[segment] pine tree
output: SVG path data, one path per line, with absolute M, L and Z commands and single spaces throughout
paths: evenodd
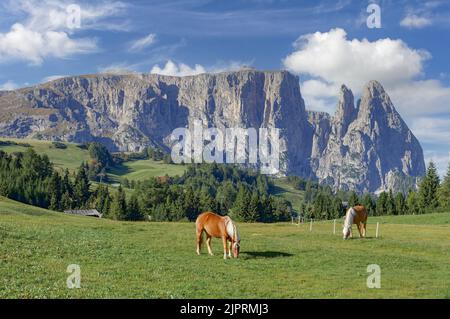
M 378 216 L 382 216 L 387 214 L 387 209 L 388 195 L 386 192 L 382 192 L 379 196 L 376 203 L 376 215 Z
M 200 213 L 199 204 L 199 203 L 198 199 L 193 190 L 191 187 L 187 187 L 187 188 L 184 193 L 183 210 L 184 208 L 185 216 L 191 221 L 195 221 L 195 220 Z
M 240 185 L 239 189 L 237 194 L 235 203 L 232 209 L 232 213 L 233 217 L 237 219 L 237 220 L 246 221 L 246 212 L 248 208 L 250 200 L 249 195 L 246 189 L 243 185 Z
M 305 191 L 304 198 L 306 203 L 311 203 L 313 199 L 314 195 L 313 194 L 313 189 L 311 181 L 308 180 L 305 187 Z
M 406 207 L 405 196 L 402 194 L 404 193 L 399 192 L 395 197 L 395 204 L 396 214 L 398 215 L 402 215 L 406 214 Z
M 143 220 L 145 215 L 141 213 L 137 197 L 134 193 L 130 199 L 127 206 L 126 215 L 126 220 L 136 221 Z
M 61 185 L 61 194 L 63 194 L 67 192 L 69 195 L 73 193 L 73 187 L 70 181 L 69 172 L 70 171 L 66 168 L 64 171 L 64 174 Z
M 126 201 L 126 196 L 121 186 L 119 186 L 117 192 L 113 198 L 113 199 L 110 210 L 110 216 L 114 219 L 120 220 L 124 220 L 126 217 L 127 206 Z
M 247 212 L 246 220 L 250 222 L 255 222 L 259 220 L 260 214 L 260 203 L 258 191 L 254 190 L 250 198 L 249 205 Z
M 450 164 L 449 164 L 446 176 L 445 176 L 443 181 L 439 188 L 438 194 L 439 204 L 442 207 L 448 209 L 450 208 Z
M 360 202 L 359 198 L 356 192 L 352 191 L 350 194 L 349 201 L 349 207 L 353 207 L 358 205 Z
M 386 214 L 389 215 L 397 215 L 396 207 L 395 202 L 394 196 L 392 191 L 391 189 L 388 193 L 388 195 L 386 205 Z
M 217 211 L 216 208 L 216 203 L 213 197 L 212 197 L 207 189 L 203 188 L 200 193 L 199 199 L 200 209 L 202 211 Z
M 361 203 L 366 209 L 369 215 L 373 216 L 376 212 L 375 211 L 375 205 L 374 201 L 369 193 L 366 193 L 363 197 L 361 201 Z
M 61 209 L 61 183 L 62 185 L 61 179 L 59 175 L 56 171 L 54 171 L 51 176 L 49 181 L 48 192 L 48 193 L 50 197 L 50 202 L 49 209 L 52 210 L 57 211 Z
M 427 171 L 426 175 L 421 182 L 419 188 L 419 202 L 422 208 L 426 210 L 434 209 L 434 208 L 438 207 L 439 201 L 438 203 L 437 192 L 439 188 L 440 181 L 435 164 L 430 161 Z
M 87 174 L 86 166 L 85 166 L 83 162 L 78 170 L 75 178 L 74 189 L 74 199 L 77 208 L 82 208 L 86 207 L 88 201 L 90 196 L 90 183 Z
M 52 194 L 51 196 L 49 208 L 50 210 L 57 211 L 60 209 L 60 202 L 56 196 L 54 195 L 56 194 Z
M 337 197 L 336 196 L 333 200 L 333 204 L 332 213 L 330 217 L 331 218 L 337 219 L 338 218 L 344 214 L 344 209 L 341 198 Z
M 61 206 L 62 210 L 69 210 L 73 208 L 73 204 L 71 195 L 67 192 L 64 192 L 61 198 Z
M 96 209 L 105 216 L 108 216 L 109 211 L 111 202 L 111 195 L 110 197 L 108 186 L 101 184 L 100 184 L 97 189 L 95 193 L 95 197 L 94 202 L 93 204 Z
M 406 202 L 406 206 L 407 214 L 411 214 L 415 215 L 420 214 L 422 213 L 418 200 L 418 196 L 416 192 L 412 190 L 410 190 L 407 197 Z

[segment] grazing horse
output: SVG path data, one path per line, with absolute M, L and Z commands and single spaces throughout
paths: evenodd
M 348 209 L 345 218 L 343 230 L 343 240 L 347 239 L 349 236 L 352 237 L 352 224 L 356 224 L 360 235 L 360 237 L 365 237 L 366 233 L 366 226 L 368 214 L 366 208 L 363 206 L 356 206 Z
M 238 258 L 240 249 L 240 237 L 235 224 L 229 216 L 221 216 L 211 212 L 204 212 L 197 217 L 196 222 L 196 235 L 197 247 L 196 251 L 199 256 L 200 252 L 201 246 L 203 240 L 202 236 L 204 231 L 207 237 L 206 241 L 209 255 L 213 255 L 211 248 L 211 237 L 222 238 L 224 251 L 224 259 L 227 259 L 227 251 L 230 259 L 232 250 L 234 258 Z M 230 245 L 228 248 L 227 242 L 230 241 Z

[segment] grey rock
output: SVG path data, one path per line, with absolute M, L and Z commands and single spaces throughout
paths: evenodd
M 425 165 L 423 157 L 423 151 L 418 141 L 402 119 L 381 84 L 375 81 L 370 81 L 365 87 L 357 109 L 353 104 L 353 94 L 344 85 L 341 89 L 341 95 L 336 113 L 330 121 L 330 130 L 326 143 L 318 154 L 313 153 L 312 158 L 316 160 L 316 176 L 320 181 L 331 185 L 335 188 L 354 189 L 361 191 L 378 192 L 391 189 L 405 192 L 416 186 L 417 180 L 425 174 Z M 310 116 L 310 122 L 315 127 L 327 125 L 319 122 Z M 322 141 L 322 146 L 326 142 Z
M 309 178 L 317 178 L 320 182 L 351 189 L 374 191 L 393 186 L 403 185 L 406 178 L 414 179 L 424 174 L 423 152 L 417 140 L 397 113 L 388 96 L 379 83 L 371 81 L 365 89 L 359 108 L 355 108 L 352 92 L 343 85 L 335 116 L 306 110 L 300 91 L 299 78 L 285 71 L 261 71 L 248 68 L 239 71 L 178 77 L 144 74 L 129 74 L 125 75 L 103 74 L 68 77 L 27 88 L 0 92 L 0 137 L 36 138 L 77 142 L 101 141 L 112 150 L 138 151 L 149 145 L 170 148 L 169 136 L 175 127 L 192 127 L 194 120 L 200 120 L 205 127 L 275 127 L 281 129 L 281 143 L 282 174 L 294 174 Z

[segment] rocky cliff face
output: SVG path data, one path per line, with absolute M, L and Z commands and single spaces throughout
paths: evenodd
M 174 77 L 144 74 L 114 75 L 105 74 L 70 77 L 35 86 L 14 91 L 0 92 L 0 137 L 26 137 L 79 142 L 99 140 L 114 150 L 137 151 L 148 145 L 169 146 L 168 137 L 174 128 L 192 126 L 194 120 L 201 120 L 205 127 L 275 127 L 280 129 L 282 169 L 284 173 L 316 178 L 337 187 L 343 187 L 374 191 L 394 184 L 408 176 L 421 176 L 424 172 L 423 156 L 421 147 L 393 107 L 387 95 L 378 83 L 372 82 L 367 86 L 359 107 L 355 109 L 352 92 L 343 86 L 337 111 L 334 117 L 324 113 L 307 112 L 300 91 L 298 78 L 284 71 L 264 72 L 252 70 L 182 77 Z
M 316 173 L 317 178 L 325 183 L 338 187 L 363 191 L 377 191 L 391 189 L 405 191 L 415 186 L 417 177 L 423 176 L 425 169 L 422 147 L 395 109 L 389 97 L 381 85 L 375 81 L 371 81 L 364 88 L 361 100 L 359 100 L 355 109 L 353 93 L 344 86 L 341 87 L 340 97 L 335 115 L 318 118 L 310 115 L 309 120 L 323 140 L 320 143 L 320 147 L 313 149 L 312 156 L 313 169 Z

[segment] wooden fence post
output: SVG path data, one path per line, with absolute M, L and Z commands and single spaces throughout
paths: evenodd
M 379 232 L 379 222 L 377 222 L 376 231 L 376 238 L 378 238 Z
M 333 235 L 337 234 L 336 233 L 336 219 L 334 219 L 333 228 Z

